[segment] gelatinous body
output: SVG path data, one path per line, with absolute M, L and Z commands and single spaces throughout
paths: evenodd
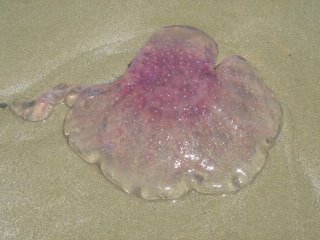
M 200 30 L 185 26 L 170 26 L 156 31 L 135 57 L 125 73 L 113 82 L 86 87 L 71 87 L 63 85 L 42 95 L 31 104 L 13 106 L 12 109 L 32 120 L 40 120 L 47 116 L 53 105 L 65 97 L 71 108 L 65 120 L 65 134 L 68 135 L 71 147 L 88 162 L 99 163 L 105 176 L 128 192 L 137 194 L 146 199 L 176 198 L 192 190 L 204 193 L 224 193 L 236 191 L 251 181 L 263 167 L 268 150 L 273 144 L 280 130 L 282 114 L 280 105 L 269 88 L 260 79 L 255 69 L 244 59 L 238 56 L 229 56 L 215 67 L 218 47 L 214 40 Z M 35 105 L 40 103 L 41 107 L 35 110 Z M 33 117 L 26 116 L 25 111 Z

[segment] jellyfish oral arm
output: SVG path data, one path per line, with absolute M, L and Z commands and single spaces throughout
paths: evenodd
M 52 111 L 54 106 L 63 101 L 70 107 L 72 106 L 77 96 L 81 91 L 82 87 L 78 86 L 71 86 L 67 84 L 59 84 L 52 89 L 44 92 L 33 100 L 24 102 L 20 102 L 9 104 L 10 109 L 18 115 L 27 120 L 32 121 L 41 121 L 45 119 L 50 115 Z

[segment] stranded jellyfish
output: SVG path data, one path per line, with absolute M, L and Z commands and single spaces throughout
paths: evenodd
M 33 101 L 10 105 L 11 109 L 23 117 L 32 121 L 40 121 L 49 115 L 54 105 L 64 100 L 70 108 L 65 120 L 64 131 L 68 138 L 70 146 L 88 162 L 99 164 L 105 176 L 128 193 L 134 193 L 146 199 L 174 199 L 192 190 L 208 194 L 218 194 L 234 192 L 251 182 L 264 166 L 266 157 L 280 130 L 282 114 L 280 105 L 272 92 L 259 77 L 257 71 L 241 56 L 229 56 L 216 66 L 218 46 L 214 40 L 201 30 L 186 26 L 172 26 L 162 28 L 154 33 L 136 55 L 124 74 L 111 83 L 104 83 L 86 87 L 61 84 L 41 95 Z

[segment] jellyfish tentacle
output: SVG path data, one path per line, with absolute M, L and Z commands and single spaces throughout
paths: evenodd
M 59 84 L 52 89 L 44 92 L 34 99 L 30 101 L 13 103 L 9 105 L 10 109 L 18 115 L 27 120 L 32 121 L 41 121 L 47 118 L 51 113 L 55 105 L 63 101 L 65 101 L 68 106 L 72 106 L 75 100 L 77 95 L 82 91 L 82 87 L 73 85 L 63 84 Z

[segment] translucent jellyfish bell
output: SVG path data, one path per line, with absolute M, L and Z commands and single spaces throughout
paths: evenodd
M 68 137 L 70 146 L 88 162 L 99 164 L 105 176 L 127 192 L 137 194 L 146 199 L 173 199 L 193 190 L 203 193 L 220 194 L 236 191 L 251 182 L 263 167 L 268 151 L 273 144 L 280 131 L 282 115 L 281 107 L 272 92 L 259 77 L 255 69 L 244 59 L 238 56 L 228 56 L 216 67 L 218 47 L 215 41 L 201 30 L 186 26 L 169 26 L 156 31 L 137 54 L 124 74 L 111 83 L 104 83 L 86 87 L 62 85 L 44 93 L 32 102 L 16 104 L 11 106 L 14 111 L 30 120 L 41 120 L 50 114 L 53 105 L 64 99 L 71 108 L 65 120 L 65 133 Z

